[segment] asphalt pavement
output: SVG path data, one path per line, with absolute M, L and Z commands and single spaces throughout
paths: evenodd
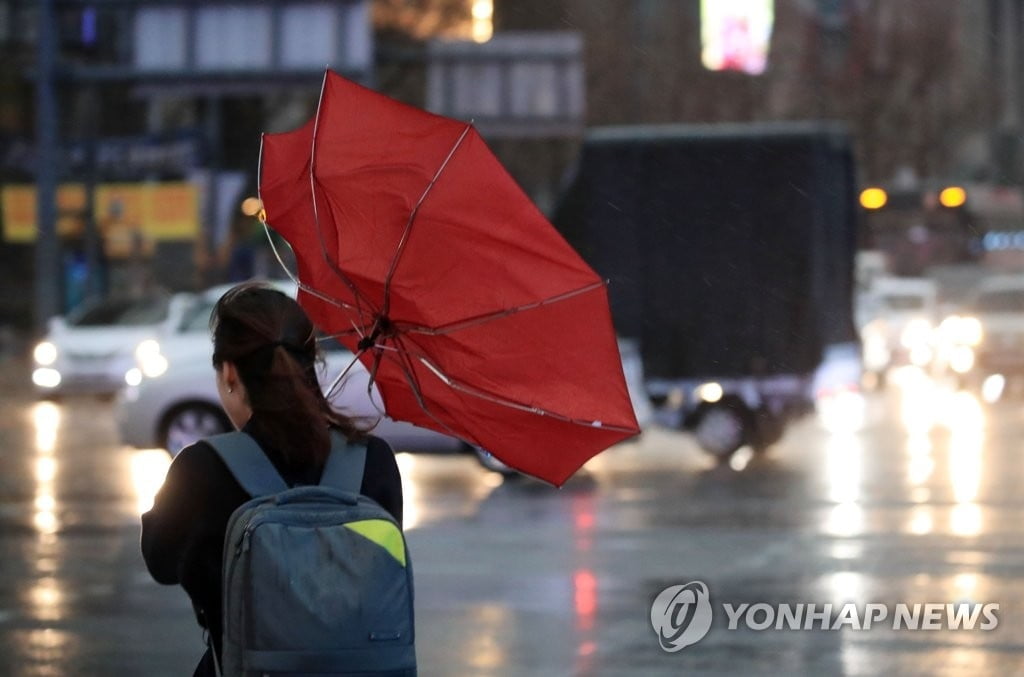
M 418 655 L 422 675 L 524 676 L 575 675 L 963 675 L 1024 673 L 1024 476 L 1020 462 L 1024 401 L 987 405 L 910 376 L 868 399 L 866 427 L 858 432 L 829 433 L 812 417 L 795 426 L 779 446 L 760 456 L 742 450 L 729 466 L 712 464 L 684 435 L 656 428 L 595 458 L 561 490 L 522 478 L 505 480 L 478 467 L 472 457 L 399 454 L 405 485 L 408 538 L 415 569 Z M 72 675 L 188 675 L 204 646 L 184 593 L 152 582 L 138 553 L 139 520 L 170 461 L 162 450 L 132 450 L 118 444 L 109 401 L 93 398 L 38 402 L 25 385 L 26 365 L 10 358 L 0 361 L 0 674 L 14 677 Z M 971 617 L 952 623 L 946 609 Z

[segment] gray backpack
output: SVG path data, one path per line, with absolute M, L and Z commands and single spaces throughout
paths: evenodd
M 226 676 L 371 675 L 415 675 L 413 580 L 404 535 L 392 516 L 373 500 L 359 494 L 366 457 L 366 444 L 347 443 L 343 435 L 332 431 L 332 450 L 319 485 L 289 488 L 253 438 L 239 431 L 206 438 L 252 499 L 239 507 L 229 519 L 224 545 L 222 674 Z

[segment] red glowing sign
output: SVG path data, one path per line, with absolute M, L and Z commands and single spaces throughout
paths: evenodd
M 701 0 L 702 62 L 706 68 L 717 71 L 732 70 L 756 75 L 765 72 L 774 18 L 774 0 Z

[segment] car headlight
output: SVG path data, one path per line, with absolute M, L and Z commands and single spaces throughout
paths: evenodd
M 32 374 L 32 379 L 34 384 L 42 388 L 50 389 L 58 387 L 62 380 L 61 373 L 54 369 L 45 367 L 41 367 L 34 370 Z
M 968 346 L 961 345 L 955 347 L 950 357 L 950 366 L 954 372 L 961 374 L 965 374 L 971 371 L 975 363 L 975 357 L 974 350 Z
M 714 403 L 720 401 L 724 394 L 722 386 L 718 383 L 714 382 L 709 382 L 701 385 L 696 389 L 696 394 L 699 399 L 708 403 Z
M 161 352 L 159 343 L 156 340 L 148 339 L 141 342 L 135 349 L 134 354 L 138 367 L 142 374 L 150 378 L 155 378 L 166 372 L 168 367 L 168 362 Z M 131 385 L 138 385 L 136 384 L 128 383 Z
M 36 345 L 33 351 L 33 356 L 36 363 L 42 366 L 47 366 L 51 365 L 56 361 L 58 352 L 56 346 L 52 343 L 48 341 L 43 341 Z
M 977 346 L 982 342 L 984 334 L 981 322 L 978 318 L 972 317 L 962 317 L 959 326 L 959 334 L 960 342 L 966 345 L 973 346 Z
M 918 318 L 909 322 L 902 331 L 900 339 L 903 347 L 911 350 L 919 346 L 928 346 L 931 342 L 932 326 L 926 319 Z
M 977 346 L 982 342 L 984 335 L 982 324 L 978 318 L 967 316 L 952 315 L 943 320 L 940 326 L 940 332 L 945 343 L 952 345 Z

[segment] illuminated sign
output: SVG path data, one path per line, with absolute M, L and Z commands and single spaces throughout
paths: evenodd
M 702 63 L 705 67 L 713 71 L 732 70 L 755 75 L 763 73 L 766 67 L 774 18 L 774 0 L 701 0 Z
M 199 231 L 199 196 L 195 186 L 186 182 L 160 182 L 156 183 L 115 183 L 101 184 L 96 187 L 94 212 L 98 227 L 103 232 L 106 226 L 116 223 L 132 224 L 153 240 L 187 240 L 195 238 Z M 3 218 L 3 240 L 25 243 L 34 241 L 36 233 L 36 189 L 29 185 L 7 185 L 0 192 L 0 206 Z M 86 204 L 85 187 L 80 184 L 63 184 L 57 190 L 57 208 L 60 215 L 56 224 L 58 235 L 72 238 L 82 230 L 81 212 Z
M 993 231 L 985 234 L 982 240 L 982 246 L 985 251 L 993 251 L 1024 250 L 1024 231 Z

